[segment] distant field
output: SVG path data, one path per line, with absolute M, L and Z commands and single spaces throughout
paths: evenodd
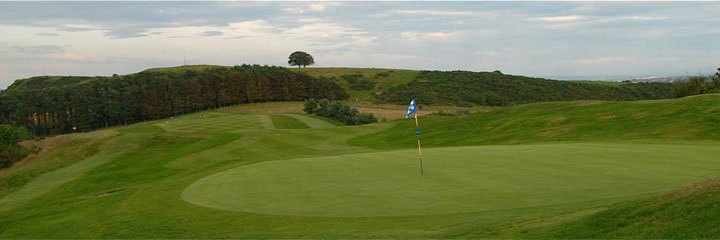
M 376 100 L 372 98 L 373 94 L 377 94 L 387 90 L 391 87 L 409 83 L 419 74 L 419 71 L 413 70 L 388 69 L 366 68 L 318 68 L 312 67 L 310 68 L 292 68 L 293 71 L 303 72 L 315 77 L 321 77 L 336 78 L 341 86 L 342 86 L 349 92 L 350 96 L 349 102 L 360 103 L 375 102 Z M 371 81 L 373 86 L 372 88 L 365 90 L 353 90 L 349 85 L 348 81 L 344 80 L 342 76 L 349 75 L 353 75 L 358 74 L 362 76 L 361 80 Z

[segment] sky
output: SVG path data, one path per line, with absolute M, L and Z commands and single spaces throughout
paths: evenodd
M 287 66 L 288 55 L 294 51 L 305 51 L 313 55 L 317 67 L 362 67 L 437 70 L 500 71 L 504 73 L 561 79 L 590 80 L 645 76 L 662 76 L 709 73 L 720 66 L 720 2 L 229 2 L 0 2 L 0 88 L 4 89 L 17 79 L 41 75 L 105 75 L 133 73 L 149 68 L 196 64 L 234 65 L 253 64 Z

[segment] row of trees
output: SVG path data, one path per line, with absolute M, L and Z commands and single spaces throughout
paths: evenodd
M 333 101 L 326 99 L 322 99 L 318 100 L 314 99 L 309 99 L 305 101 L 304 108 L 304 112 L 336 120 L 348 125 L 359 125 L 377 122 L 377 120 L 372 113 L 360 113 L 357 109 L 338 101 Z
M 383 101 L 401 104 L 406 103 L 408 99 L 415 98 L 423 104 L 435 104 L 464 106 L 477 105 L 502 106 L 504 105 L 548 101 L 591 100 L 607 100 L 618 101 L 672 98 L 676 96 L 673 84 L 667 83 L 626 83 L 614 85 L 582 82 L 562 81 L 502 74 L 501 72 L 478 72 L 456 71 L 449 72 L 435 71 L 423 71 L 410 83 L 394 87 L 375 97 Z
M 49 135 L 79 131 L 89 131 L 94 129 L 168 117 L 207 109 L 245 103 L 273 101 L 297 101 L 312 98 L 324 98 L 339 100 L 348 98 L 347 93 L 334 82 L 324 79 L 318 79 L 302 73 L 297 73 L 281 67 L 252 65 L 244 65 L 232 67 L 217 67 L 198 70 L 184 70 L 148 71 L 123 76 L 101 77 L 38 77 L 17 81 L 0 95 L 0 123 L 25 126 L 36 135 Z
M 30 138 L 31 137 L 29 132 L 26 128 L 22 127 L 15 127 L 8 125 L 0 124 L 0 169 L 9 167 L 15 162 L 25 157 L 29 152 L 29 150 L 19 144 L 19 141 Z

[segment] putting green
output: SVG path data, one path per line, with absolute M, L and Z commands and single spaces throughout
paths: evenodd
M 405 150 L 263 162 L 228 170 L 200 179 L 186 188 L 182 195 L 186 201 L 199 205 L 218 209 L 276 215 L 347 217 L 429 215 L 570 204 L 603 203 L 637 198 L 649 194 L 671 189 L 717 174 L 720 167 L 718 156 L 720 149 L 719 145 L 701 145 L 575 143 L 571 144 L 549 144 L 439 148 L 425 149 L 424 156 L 426 176 L 419 176 L 415 150 Z

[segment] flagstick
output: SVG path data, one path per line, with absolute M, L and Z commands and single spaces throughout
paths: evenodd
M 422 157 L 421 146 L 420 142 L 419 133 L 419 129 L 418 118 L 417 113 L 415 113 L 415 117 L 417 134 L 416 134 L 418 145 L 418 152 L 420 167 L 420 171 L 421 175 L 424 175 Z

